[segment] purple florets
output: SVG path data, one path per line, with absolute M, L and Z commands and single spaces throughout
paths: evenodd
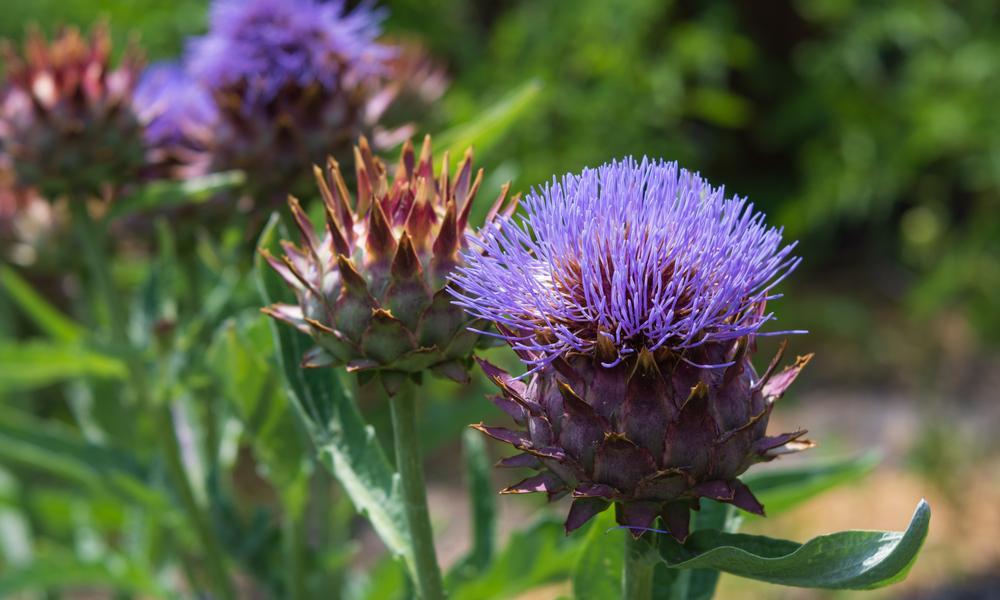
M 724 188 L 713 188 L 704 180 L 672 163 L 626 160 L 564 177 L 531 193 L 522 204 L 528 214 L 519 224 L 510 219 L 484 226 L 481 239 L 468 238 L 476 248 L 462 254 L 469 266 L 458 269 L 456 303 L 474 315 L 501 324 L 501 336 L 537 358 L 524 362 L 539 368 L 564 352 L 594 353 L 600 335 L 614 342 L 619 360 L 644 348 L 651 351 L 664 346 L 679 352 L 709 342 L 730 340 L 753 333 L 774 316 L 762 313 L 765 300 L 781 297 L 770 292 L 801 260 L 790 255 L 795 243 L 781 248 L 782 231 L 767 227 L 745 198 L 724 199 Z
M 207 132 L 218 117 L 218 109 L 210 93 L 190 76 L 179 64 L 166 63 L 149 67 L 142 76 L 133 95 L 133 107 L 140 121 L 144 123 L 146 141 L 153 147 L 161 147 L 184 143 L 199 132 Z
M 209 14 L 209 34 L 190 43 L 188 59 L 191 72 L 199 79 L 216 89 L 246 84 L 245 99 L 249 103 L 271 101 L 286 84 L 304 88 L 316 82 L 328 89 L 335 89 L 342 77 L 358 78 L 382 70 L 384 60 L 392 56 L 392 50 L 374 42 L 381 32 L 379 24 L 384 17 L 383 11 L 373 9 L 368 1 L 345 15 L 343 0 L 320 2 L 316 0 L 215 0 Z

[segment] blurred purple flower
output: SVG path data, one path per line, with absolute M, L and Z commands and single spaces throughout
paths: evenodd
M 372 2 L 365 2 L 347 14 L 343 0 L 320 2 L 316 0 L 216 0 L 210 10 L 208 35 L 192 40 L 187 58 L 191 74 L 214 89 L 245 85 L 244 101 L 250 104 L 270 102 L 286 84 L 305 88 L 316 82 L 329 91 L 344 87 L 343 77 L 352 80 L 382 72 L 384 61 L 393 55 L 393 50 L 374 41 L 381 32 L 379 24 L 385 17 L 385 11 L 372 9 Z
M 459 269 L 457 303 L 474 315 L 503 325 L 501 334 L 535 371 L 566 352 L 593 354 L 602 337 L 613 341 L 618 357 L 608 367 L 638 352 L 666 347 L 680 352 L 711 342 L 733 340 L 756 332 L 774 316 L 762 313 L 765 300 L 781 297 L 772 292 L 774 286 L 799 264 L 800 259 L 789 256 L 796 243 L 781 247 L 782 231 L 766 227 L 763 215 L 737 196 L 725 200 L 723 187 L 713 188 L 699 176 L 670 163 L 627 159 L 548 183 L 539 194 L 533 190 L 523 204 L 528 215 L 519 224 L 509 219 L 486 224 L 482 239 L 468 238 L 477 247 L 463 254 L 469 266 Z
M 154 148 L 188 144 L 203 139 L 204 135 L 218 118 L 218 110 L 210 92 L 192 78 L 180 65 L 173 63 L 163 63 L 146 68 L 134 92 L 133 107 L 141 122 L 145 124 L 145 136 L 148 144 Z

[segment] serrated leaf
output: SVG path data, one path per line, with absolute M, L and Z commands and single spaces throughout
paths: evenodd
M 575 600 L 603 600 L 621 597 L 623 584 L 622 577 L 624 557 L 624 545 L 621 536 L 610 536 L 606 534 L 607 530 L 616 526 L 615 511 L 608 509 L 592 519 L 593 524 L 587 534 L 584 547 L 574 568 L 572 580 Z
M 870 452 L 859 457 L 848 459 L 839 459 L 821 463 L 813 463 L 804 467 L 785 469 L 777 469 L 741 478 L 764 506 L 769 516 L 794 508 L 815 495 L 839 485 L 862 478 L 872 472 L 881 461 L 878 452 Z
M 50 337 L 63 342 L 75 342 L 87 335 L 87 331 L 56 308 L 42 296 L 25 280 L 13 269 L 5 265 L 0 265 L 0 282 L 8 296 L 35 325 Z
M 692 533 L 684 548 L 698 555 L 671 567 L 677 569 L 711 568 L 739 576 L 782 585 L 811 588 L 868 590 L 886 586 L 904 579 L 916 559 L 928 532 L 930 513 L 929 505 L 923 499 L 918 506 L 906 532 L 846 531 L 817 537 L 803 544 L 764 537 L 705 530 Z
M 128 374 L 126 364 L 117 358 L 79 345 L 37 340 L 25 342 L 0 341 L 0 391 L 7 391 L 35 389 L 80 376 L 89 376 L 108 379 L 124 379 Z
M 371 427 L 366 424 L 353 401 L 342 388 L 334 373 L 328 369 L 300 369 L 299 365 L 303 355 L 313 344 L 310 338 L 291 327 L 270 320 L 277 358 L 283 375 L 287 393 L 305 419 L 322 461 L 340 482 L 356 507 L 365 515 L 392 554 L 403 559 L 412 578 L 416 581 L 416 572 L 398 477 L 388 460 Z M 254 264 L 260 294 L 266 306 L 278 301 L 294 301 L 282 280 L 258 255 Z M 279 252 L 279 216 L 274 214 L 261 235 L 258 248 Z

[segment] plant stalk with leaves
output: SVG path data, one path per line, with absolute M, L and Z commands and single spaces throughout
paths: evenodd
M 90 269 L 97 303 L 106 307 L 112 341 L 117 351 L 125 355 L 133 390 L 142 408 L 153 413 L 156 424 L 156 440 L 159 449 L 165 459 L 171 480 L 203 548 L 206 565 L 214 589 L 223 600 L 235 600 L 236 596 L 225 562 L 225 557 L 208 515 L 197 501 L 182 460 L 178 436 L 168 399 L 154 399 L 145 366 L 131 347 L 123 317 L 122 304 L 111 277 L 109 257 L 104 253 L 105 231 L 92 219 L 83 196 L 71 200 L 74 222 L 80 234 L 80 241 Z
M 623 599 L 652 599 L 656 557 L 651 547 L 680 548 L 677 562 L 688 563 L 682 544 L 697 547 L 703 536 L 689 543 L 692 514 L 706 498 L 764 516 L 764 507 L 740 476 L 752 465 L 814 446 L 802 430 L 770 437 L 765 432 L 772 408 L 811 357 L 804 357 L 782 372 L 775 371 L 785 347 L 759 376 L 750 361 L 762 326 L 774 317 L 765 311 L 766 302 L 779 297 L 773 287 L 799 264 L 777 229 L 768 228 L 745 199 L 731 198 L 699 177 L 670 164 L 628 158 L 548 184 L 525 200 L 527 215 L 519 224 L 510 219 L 485 225 L 475 249 L 463 254 L 470 266 L 457 269 L 456 301 L 476 317 L 491 321 L 529 369 L 524 381 L 480 358 L 482 370 L 502 391 L 492 400 L 527 431 L 473 426 L 522 452 L 501 462 L 502 467 L 532 467 L 541 473 L 507 487 L 502 493 L 547 492 L 550 501 L 571 494 L 574 499 L 565 524 L 567 535 L 614 505 L 616 522 L 636 540 L 625 545 Z M 665 539 L 642 540 L 657 533 Z
M 265 247 L 260 254 L 296 294 L 297 304 L 274 304 L 264 312 L 312 337 L 316 345 L 302 356 L 301 365 L 308 368 L 346 366 L 363 384 L 377 378 L 391 399 L 395 450 L 404 499 L 419 597 L 431 600 L 441 598 L 443 593 L 428 516 L 416 422 L 416 402 L 409 388 L 429 370 L 461 383 L 467 383 L 472 351 L 483 338 L 479 332 L 487 323 L 470 318 L 453 304 L 445 286 L 460 261 L 459 250 L 468 247 L 466 236 L 471 208 L 483 180 L 482 169 L 473 178 L 472 149 L 468 148 L 453 177 L 449 176 L 449 152 L 444 152 L 439 175 L 435 177 L 430 135 L 426 137 L 418 158 L 410 141 L 405 143 L 390 186 L 388 170 L 362 137 L 354 152 L 358 187 L 356 199 L 350 195 L 338 163 L 331 158 L 326 175 L 316 167 L 316 178 L 323 201 L 326 233 L 320 238 L 299 202 L 291 197 L 288 203 L 300 234 L 302 248 L 282 241 L 283 254 L 279 260 Z M 517 197 L 508 202 L 509 184 L 503 187 L 487 218 L 514 213 Z

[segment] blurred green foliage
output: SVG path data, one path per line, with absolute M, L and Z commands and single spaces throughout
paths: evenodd
M 997 1 L 891 0 L 861 3 L 852 0 L 782 1 L 765 3 L 586 0 L 571 2 L 481 2 L 400 0 L 394 3 L 390 27 L 412 28 L 431 38 L 433 48 L 449 58 L 456 80 L 446 107 L 457 115 L 472 113 L 484 98 L 491 98 L 530 76 L 547 82 L 540 104 L 487 158 L 515 176 L 521 189 L 629 154 L 677 160 L 737 194 L 746 195 L 803 244 L 800 252 L 809 259 L 795 280 L 816 284 L 829 269 L 853 270 L 852 288 L 871 287 L 880 299 L 904 307 L 909 315 L 921 320 L 945 309 L 960 308 L 988 343 L 1000 340 L 1000 119 L 1000 28 Z M 806 316 L 809 328 L 824 330 L 835 322 Z M 837 312 L 833 320 L 850 320 Z
M 1000 26 L 1000 1 L 890 0 L 781 0 L 765 3 L 634 0 L 390 0 L 387 33 L 422 36 L 454 80 L 433 121 L 446 131 L 435 141 L 456 151 L 474 138 L 489 190 L 512 178 L 518 190 L 628 154 L 676 160 L 755 203 L 803 243 L 799 253 L 808 259 L 791 284 L 809 290 L 781 307 L 782 322 L 819 331 L 821 337 L 862 340 L 858 361 L 893 355 L 888 341 L 873 333 L 883 321 L 873 305 L 883 302 L 920 320 L 958 306 L 988 342 L 1000 341 Z M 399 565 L 385 560 L 365 577 L 342 569 L 354 558 L 353 509 L 309 454 L 313 441 L 289 409 L 248 267 L 247 243 L 259 233 L 240 219 L 216 240 L 203 223 L 187 221 L 142 229 L 149 244 L 115 260 L 116 282 L 135 292 L 129 312 L 132 343 L 176 408 L 176 420 L 192 431 L 192 477 L 232 563 L 257 577 L 259 587 L 278 597 L 300 576 L 303 588 L 344 590 L 333 598 L 393 598 L 405 576 Z M 57 286 L 41 276 L 28 283 L 6 267 L 0 270 L 0 363 L 8 367 L 0 378 L 4 404 L 0 429 L 0 552 L 5 566 L 23 566 L 26 579 L 8 583 L 10 590 L 62 585 L 31 574 L 46 571 L 166 598 L 155 577 L 165 572 L 198 571 L 199 546 L 149 441 L 157 423 L 135 406 L 124 385 L 124 359 L 94 347 L 90 328 L 104 319 L 75 278 Z M 206 0 L 5 0 L 0 37 L 21 39 L 24 23 L 37 22 L 47 33 L 62 23 L 89 27 L 97 17 L 110 21 L 117 50 L 136 31 L 151 61 L 179 57 L 186 37 L 205 30 Z M 454 598 L 502 597 L 569 576 L 586 536 L 566 539 L 559 525 L 546 518 L 516 535 L 506 551 L 493 547 L 491 507 L 477 505 L 477 547 L 448 578 Z M 480 376 L 464 391 L 438 379 L 425 382 L 422 442 L 427 453 L 453 448 L 468 423 L 499 416 L 480 396 L 493 389 Z M 229 181 L 217 174 L 198 181 L 147 187 L 113 210 L 112 216 L 206 198 Z M 385 398 L 371 388 L 355 390 L 365 417 L 391 453 Z M 866 472 L 865 459 L 812 472 L 814 490 Z M 487 499 L 484 454 L 468 464 L 473 494 Z M 772 479 L 774 504 L 792 506 L 805 496 Z M 496 351 L 496 363 L 518 367 L 510 352 Z M 338 508 L 327 515 L 313 508 L 325 502 Z M 72 272 L 79 259 L 70 256 L 60 267 Z M 304 536 L 307 523 L 326 545 Z M 845 281 L 826 278 L 829 271 L 849 273 Z M 34 299 L 43 295 L 56 297 L 56 307 Z
M 453 85 L 442 106 L 443 123 L 462 123 L 532 77 L 544 83 L 544 91 L 501 143 L 484 153 L 488 171 L 522 189 L 629 154 L 677 160 L 740 195 L 746 195 L 803 244 L 808 281 L 831 269 L 855 269 L 861 285 L 872 286 L 891 303 L 900 302 L 914 318 L 922 319 L 958 307 L 988 342 L 1000 340 L 1000 146 L 1000 25 L 993 17 L 1000 9 L 997 0 L 776 1 L 762 4 L 730 1 L 590 0 L 537 2 L 528 0 L 390 0 L 386 32 L 421 36 L 453 75 Z M 24 22 L 36 21 L 46 30 L 61 22 L 87 26 L 97 17 L 108 18 L 119 41 L 137 30 L 152 60 L 179 56 L 185 36 L 203 31 L 207 3 L 202 0 L 76 0 L 72 2 L 8 0 L 0 35 L 19 39 Z M 823 330 L 826 321 L 805 324 Z M 887 284 L 886 269 L 895 274 Z

